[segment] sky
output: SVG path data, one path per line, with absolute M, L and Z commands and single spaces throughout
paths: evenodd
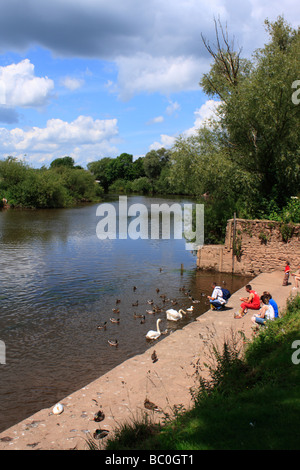
M 217 103 L 203 93 L 199 85 L 202 75 L 209 71 L 212 60 L 202 42 L 201 33 L 213 47 L 215 40 L 215 18 L 227 27 L 230 39 L 234 38 L 236 49 L 242 47 L 242 56 L 249 58 L 257 48 L 262 47 L 268 39 L 264 24 L 266 17 L 273 22 L 280 14 L 296 29 L 300 24 L 300 0 L 209 0 L 109 0 L 0 0 L 1 13 L 0 18 L 0 160 L 12 155 L 35 168 L 48 167 L 55 158 L 71 156 L 77 164 L 86 168 L 88 163 L 106 157 L 116 157 L 122 153 L 132 154 L 135 159 L 161 147 L 171 148 L 178 136 L 193 134 L 213 112 Z

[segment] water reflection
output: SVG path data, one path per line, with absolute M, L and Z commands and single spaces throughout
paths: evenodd
M 23 419 L 42 408 L 50 406 L 67 395 L 90 382 L 133 355 L 143 352 L 150 346 L 144 336 L 149 329 L 154 329 L 158 315 L 162 320 L 162 329 L 180 328 L 207 310 L 206 295 L 211 293 L 212 276 L 195 271 L 196 260 L 194 255 L 185 249 L 185 240 L 131 240 L 99 240 L 96 235 L 96 227 L 98 220 L 96 216 L 97 204 L 73 209 L 32 211 L 9 211 L 0 213 L 1 287 L 0 339 L 6 344 L 6 365 L 0 365 L 0 431 Z M 179 288 L 184 286 L 191 291 L 191 295 L 200 300 L 193 313 L 174 325 L 167 321 L 164 313 L 153 315 L 145 313 L 149 306 L 146 302 L 152 298 L 155 304 L 162 307 L 170 307 L 170 303 L 164 303 L 160 295 L 165 294 L 168 299 L 176 300 L 180 307 L 187 308 L 192 302 Z M 218 282 L 226 282 L 229 289 L 235 290 L 245 283 L 247 279 L 219 274 L 213 278 Z M 152 203 L 162 204 L 165 199 L 137 197 L 128 198 L 128 204 L 143 203 L 149 208 Z M 109 320 L 114 314 L 113 310 L 117 305 L 120 324 L 112 324 Z M 107 340 L 118 338 L 119 348 L 110 348 Z M 142 324 L 133 314 L 145 314 L 146 322 Z M 106 330 L 98 330 L 96 326 L 105 321 L 108 326 Z M 182 263 L 185 269 L 181 274 L 180 267 Z

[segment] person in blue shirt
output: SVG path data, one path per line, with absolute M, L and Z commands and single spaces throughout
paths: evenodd
M 265 295 L 269 297 L 269 304 L 272 305 L 273 309 L 274 309 L 275 317 L 276 318 L 278 318 L 279 314 L 278 313 L 278 306 L 276 302 L 274 300 L 269 292 L 265 291 L 264 293 L 263 291 L 263 295 Z

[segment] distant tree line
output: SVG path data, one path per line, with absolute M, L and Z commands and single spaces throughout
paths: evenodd
M 67 207 L 82 202 L 95 201 L 99 199 L 103 193 L 103 189 L 95 181 L 95 179 L 90 172 L 74 165 L 73 159 L 69 157 L 58 158 L 52 162 L 49 169 L 43 167 L 40 169 L 34 169 L 25 163 L 17 160 L 12 157 L 8 157 L 0 162 L 0 192 L 1 202 L 4 197 L 11 206 L 27 208 L 46 208 Z
M 87 167 L 99 182 L 105 191 L 116 192 L 160 193 L 167 193 L 171 192 L 171 186 L 169 182 L 169 177 L 170 159 L 171 151 L 162 148 L 158 150 L 152 150 L 145 155 L 145 157 L 140 157 L 133 161 L 133 155 L 123 153 L 119 156 L 115 158 L 104 158 L 98 161 L 89 163 Z

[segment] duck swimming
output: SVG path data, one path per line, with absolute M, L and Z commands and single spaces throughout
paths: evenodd
M 101 330 L 102 329 L 106 329 L 106 326 L 107 322 L 105 321 L 102 325 L 98 325 L 97 328 L 97 329 Z
M 111 323 L 120 323 L 120 319 L 118 318 L 119 319 L 111 318 L 110 319 Z
M 109 345 L 116 347 L 118 347 L 119 342 L 118 342 L 117 338 L 116 340 L 108 340 Z
M 145 318 L 145 316 L 141 314 L 138 314 L 134 313 L 133 316 L 135 318 Z

